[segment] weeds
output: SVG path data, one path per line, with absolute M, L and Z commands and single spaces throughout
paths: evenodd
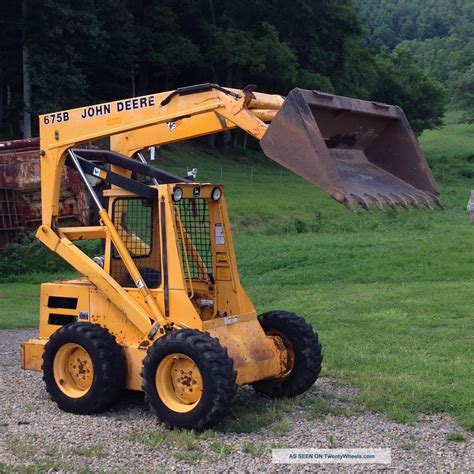
M 187 463 L 188 464 L 193 465 L 195 464 L 202 459 L 202 453 L 201 453 L 197 451 L 186 451 L 182 452 L 177 452 L 174 454 L 174 458 L 178 461 L 182 461 Z
M 349 416 L 354 412 L 350 409 L 345 407 L 338 407 L 331 405 L 331 401 L 335 399 L 327 395 L 318 394 L 316 395 L 311 394 L 306 397 L 302 398 L 299 402 L 300 407 L 304 410 L 309 419 L 316 419 L 327 415 L 338 416 Z
M 449 441 L 460 442 L 465 442 L 466 440 L 465 436 L 460 433 L 456 432 L 450 432 L 447 438 Z
M 32 441 L 12 438 L 8 438 L 6 443 L 8 450 L 16 457 L 20 459 L 29 459 L 35 456 L 37 452 L 36 448 Z
M 72 466 L 67 465 L 67 466 L 53 459 L 45 459 L 41 458 L 34 461 L 34 462 L 24 465 L 20 467 L 7 465 L 5 464 L 0 464 L 0 473 L 11 474 L 9 473 L 30 474 L 34 474 L 50 472 L 72 472 Z
M 208 459 L 211 461 L 218 461 L 223 459 L 232 453 L 232 448 L 218 439 L 216 431 L 210 430 L 200 432 L 189 430 L 173 429 L 175 430 L 158 431 L 154 431 L 143 433 L 135 433 L 128 437 L 132 442 L 138 442 L 145 445 L 149 450 L 158 450 L 161 448 L 170 448 L 175 450 L 174 457 L 176 460 L 185 462 L 188 464 L 193 465 L 202 459 Z M 202 449 L 201 442 L 208 441 L 210 451 L 216 455 L 211 457 Z
M 260 444 L 251 442 L 246 442 L 243 444 L 243 448 L 244 452 L 249 454 L 253 457 L 257 457 L 261 455 L 265 451 L 266 447 L 264 444 Z
M 100 444 L 96 444 L 88 446 L 73 448 L 69 451 L 70 454 L 76 456 L 81 456 L 89 458 L 102 458 L 106 457 L 106 453 L 103 446 Z
M 232 407 L 230 415 L 220 424 L 220 429 L 225 432 L 244 433 L 248 433 L 255 432 L 261 429 L 282 421 L 285 414 L 290 413 L 294 405 L 294 401 L 287 399 L 281 399 L 270 402 L 266 399 L 261 398 L 253 401 L 251 405 L 247 403 L 237 403 Z
M 152 450 L 162 447 L 170 447 L 183 449 L 190 451 L 197 448 L 200 437 L 200 433 L 193 430 L 174 429 L 176 430 L 154 431 L 143 433 L 135 433 L 130 436 L 131 441 L 139 442 L 143 444 L 148 448 Z
M 289 433 L 290 429 L 290 423 L 286 420 L 283 419 L 273 423 L 272 427 L 272 431 L 277 435 L 281 437 L 285 436 Z
M 216 460 L 221 460 L 225 458 L 227 456 L 232 453 L 232 447 L 218 440 L 211 442 L 210 448 L 211 450 L 212 451 L 218 455 Z

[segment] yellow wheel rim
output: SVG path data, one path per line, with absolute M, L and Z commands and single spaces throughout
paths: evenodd
M 94 376 L 94 370 L 92 361 L 87 351 L 81 345 L 74 343 L 66 343 L 58 351 L 54 359 L 53 368 L 54 378 L 57 385 L 62 392 L 69 397 L 74 398 L 79 398 L 85 395 L 92 387 Z
M 174 353 L 165 357 L 159 364 L 156 372 L 155 383 L 157 392 L 162 402 L 170 409 L 176 412 L 183 413 L 191 411 L 198 404 L 201 399 L 203 390 L 203 383 L 201 373 L 197 365 L 191 358 L 184 354 L 180 353 Z
M 283 374 L 277 378 L 279 380 L 283 380 L 289 377 L 294 367 L 295 361 L 295 355 L 293 347 L 289 340 L 281 334 L 274 331 L 272 331 L 265 334 L 269 337 L 273 339 L 277 339 L 279 343 L 283 344 L 286 350 L 286 359 L 285 370 Z

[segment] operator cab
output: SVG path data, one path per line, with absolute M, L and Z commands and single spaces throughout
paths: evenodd
M 87 186 L 103 220 L 107 215 L 118 234 L 114 239 L 110 232 L 105 233 L 105 248 L 104 259 L 95 259 L 117 283 L 139 301 L 149 289 L 165 316 L 170 313 L 170 306 L 179 301 L 186 306 L 191 302 L 190 310 L 203 321 L 253 312 L 254 307 L 240 284 L 222 185 L 193 182 L 195 170 L 185 178 L 149 166 L 141 154 L 137 154 L 141 162 L 107 150 L 76 149 L 69 151 L 70 159 L 65 163 L 76 167 L 87 183 L 86 174 L 100 180 L 110 187 L 99 197 L 90 186 Z M 102 202 L 108 202 L 105 210 Z M 128 261 L 127 252 L 133 262 Z
M 154 185 L 158 192 L 158 199 L 148 200 L 119 188 L 105 189 L 104 194 L 108 202 L 108 211 L 113 223 L 140 273 L 144 282 L 149 289 L 161 292 L 165 291 L 164 275 L 166 265 L 168 274 L 170 265 L 174 266 L 172 253 L 173 241 L 178 261 L 178 268 L 182 281 L 182 286 L 203 321 L 233 313 L 227 302 L 221 312 L 216 304 L 217 286 L 226 286 L 232 282 L 231 267 L 224 226 L 223 199 L 223 185 L 189 183 L 183 182 L 172 185 Z M 132 292 L 136 291 L 137 287 L 110 238 L 106 238 L 104 269 L 123 287 Z M 160 199 L 166 196 L 169 206 L 160 207 Z M 171 214 L 171 226 L 166 221 L 166 210 Z M 163 249 L 164 238 L 168 241 L 166 253 Z M 161 215 L 164 210 L 165 226 Z M 168 282 L 169 290 L 173 290 Z

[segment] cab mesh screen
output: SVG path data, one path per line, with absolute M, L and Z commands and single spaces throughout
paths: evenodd
M 175 204 L 175 213 L 178 235 L 178 244 L 184 270 L 186 277 L 194 279 L 208 279 L 208 273 L 212 273 L 212 259 L 208 205 L 205 199 L 197 198 L 185 198 Z
M 155 251 L 159 244 L 155 247 L 153 240 L 153 227 L 154 203 L 145 199 L 135 198 L 120 199 L 114 201 L 112 212 L 113 222 L 121 239 L 125 245 L 147 285 L 151 288 L 156 288 L 160 283 L 160 267 L 159 252 Z M 112 244 L 111 276 L 123 286 L 134 287 L 135 285 L 128 271 L 122 261 L 116 248 Z

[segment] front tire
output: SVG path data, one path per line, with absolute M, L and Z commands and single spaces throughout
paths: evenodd
M 79 414 L 88 414 L 101 411 L 109 407 L 115 402 L 125 386 L 126 376 L 126 361 L 121 348 L 116 342 L 114 337 L 104 328 L 96 324 L 86 323 L 72 323 L 62 327 L 52 335 L 45 348 L 43 355 L 43 378 L 46 388 L 52 399 L 63 411 Z
M 236 372 L 225 348 L 220 345 L 219 341 L 208 334 L 195 330 L 180 330 L 166 335 L 157 340 L 149 349 L 143 363 L 142 378 L 146 400 L 161 420 L 169 426 L 201 430 L 215 425 L 225 417 L 230 408 L 236 392 Z
M 290 365 L 288 372 L 279 379 L 259 381 L 253 384 L 254 389 L 258 392 L 274 398 L 285 397 L 294 397 L 307 391 L 315 382 L 319 375 L 323 358 L 321 345 L 318 340 L 318 336 L 304 319 L 293 313 L 282 311 L 271 311 L 260 315 L 258 319 L 264 331 L 267 336 L 280 338 L 287 350 L 287 355 Z

